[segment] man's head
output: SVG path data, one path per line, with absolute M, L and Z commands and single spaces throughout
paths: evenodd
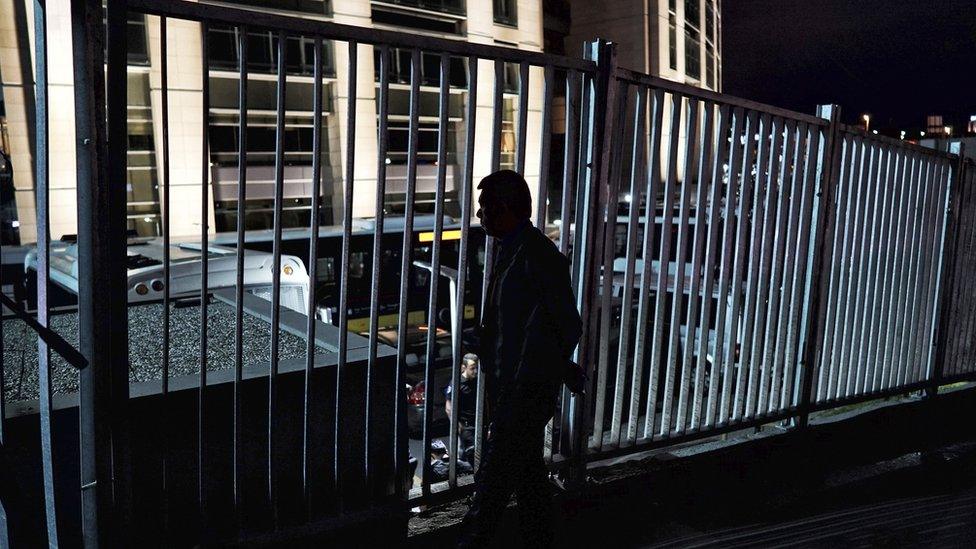
M 521 175 L 514 171 L 508 170 L 500 170 L 482 179 L 478 186 L 481 193 L 478 200 L 479 206 L 477 214 L 487 234 L 497 238 L 502 238 L 514 231 L 519 225 L 531 216 L 531 197 L 527 183 Z
M 478 374 L 477 366 L 478 362 L 478 359 L 476 355 L 469 353 L 463 356 L 460 374 L 464 379 L 468 380 L 476 378 Z

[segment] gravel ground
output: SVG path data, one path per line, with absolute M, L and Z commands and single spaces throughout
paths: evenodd
M 3 344 L 4 392 L 8 401 L 36 399 L 38 395 L 37 358 L 37 339 L 32 330 L 19 319 L 3 321 Z M 162 304 L 150 304 L 129 308 L 129 335 L 130 381 L 149 381 L 162 379 Z M 170 321 L 170 377 L 199 373 L 199 307 L 178 308 L 171 306 Z M 208 310 L 208 371 L 232 368 L 234 364 L 234 343 L 235 309 L 222 302 L 210 302 Z M 244 364 L 266 363 L 270 355 L 270 326 L 261 319 L 245 315 L 243 326 Z M 57 353 L 51 352 L 52 387 L 55 393 L 65 393 L 77 390 L 78 375 Z M 78 346 L 78 318 L 76 313 L 52 315 L 50 326 L 65 340 Z M 280 331 L 280 360 L 305 358 L 305 340 L 288 333 Z

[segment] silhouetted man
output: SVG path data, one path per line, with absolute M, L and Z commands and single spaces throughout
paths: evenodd
M 581 334 L 581 323 L 571 286 L 568 261 L 548 238 L 530 223 L 531 199 L 526 181 L 517 172 L 502 170 L 481 180 L 478 216 L 487 234 L 496 240 L 496 257 L 492 268 L 481 329 L 480 356 L 484 374 L 490 423 L 480 466 L 476 474 L 476 491 L 463 525 L 461 547 L 482 546 L 489 541 L 514 491 L 517 501 L 522 539 L 528 547 L 545 547 L 551 544 L 551 490 L 543 457 L 544 429 L 553 413 L 557 396 L 568 362 Z

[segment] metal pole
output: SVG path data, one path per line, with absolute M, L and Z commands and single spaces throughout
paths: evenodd
M 600 343 L 596 339 L 598 315 L 595 310 L 596 295 L 600 280 L 597 261 L 602 257 L 603 231 L 606 227 L 613 227 L 613 220 L 606 219 L 610 199 L 617 198 L 608 196 L 610 159 L 612 151 L 608 137 L 613 135 L 614 117 L 608 106 L 616 104 L 616 86 L 612 85 L 616 66 L 616 45 L 604 40 L 599 40 L 586 45 L 586 57 L 598 63 L 598 70 L 594 84 L 595 88 L 590 95 L 591 103 L 588 131 L 591 137 L 588 141 L 590 163 L 587 176 L 583 181 L 588 187 L 585 191 L 584 213 L 583 217 L 588 225 L 583 236 L 584 246 L 581 252 L 580 263 L 583 274 L 577 298 L 580 305 L 582 319 L 588 319 L 583 331 L 578 353 L 589 376 L 592 380 Z M 586 466 L 587 436 L 586 424 L 590 415 L 590 400 L 585 394 L 572 397 L 570 427 L 573 445 L 569 481 L 571 485 L 583 481 Z
M 814 226 L 813 260 L 810 271 L 811 277 L 807 284 L 808 302 L 804 311 L 807 317 L 805 333 L 801 337 L 800 347 L 803 351 L 800 364 L 801 386 L 797 427 L 803 429 L 808 425 L 812 395 L 811 390 L 816 357 L 825 327 L 823 322 L 826 312 L 827 301 L 823 298 L 827 293 L 830 277 L 823 274 L 824 266 L 829 260 L 832 249 L 824 235 L 831 234 L 837 211 L 833 208 L 834 194 L 839 176 L 841 143 L 840 136 L 840 107 L 836 105 L 820 105 L 817 115 L 830 121 L 827 131 L 825 154 L 821 167 L 816 195 L 819 199 L 815 205 L 816 219 Z
M 125 185 L 117 183 L 125 180 L 126 82 L 126 6 L 122 0 L 110 1 L 107 8 L 109 47 L 106 51 L 102 4 L 94 0 L 75 0 L 72 4 L 72 27 L 77 155 L 79 291 L 79 347 L 90 366 L 81 372 L 79 383 L 81 517 L 82 539 L 85 547 L 127 545 L 121 535 L 126 523 L 124 512 L 116 513 L 116 508 L 126 508 L 127 475 L 124 432 L 125 410 L 121 408 L 128 396 L 128 374 L 125 241 Z M 110 56 L 107 70 L 104 55 L 107 50 Z M 106 104 L 110 107 L 106 124 Z

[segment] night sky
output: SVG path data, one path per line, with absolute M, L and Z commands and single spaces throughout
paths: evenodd
M 971 114 L 976 114 L 976 0 L 727 0 L 722 2 L 723 34 L 723 92 L 812 114 L 817 103 L 839 103 L 846 122 L 853 122 L 863 113 L 872 113 L 872 128 L 923 129 L 927 114 L 942 114 L 958 131 Z

